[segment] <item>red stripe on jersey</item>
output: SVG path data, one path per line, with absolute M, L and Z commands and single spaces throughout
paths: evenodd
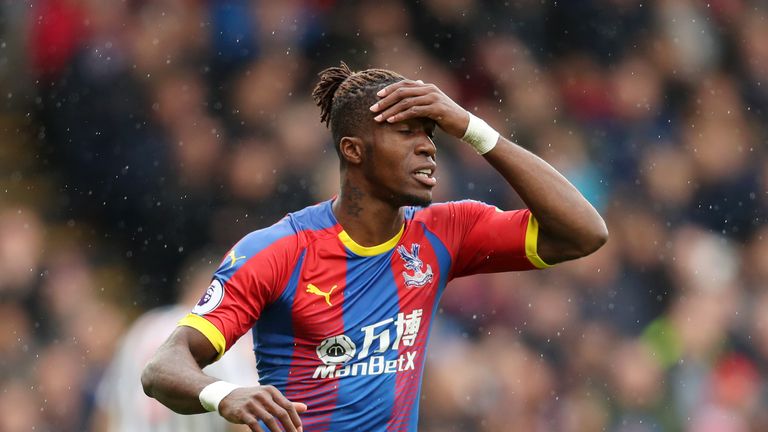
M 344 289 L 346 285 L 346 252 L 335 234 L 327 238 L 316 240 L 315 244 L 307 249 L 294 300 L 292 316 L 302 318 L 293 320 L 294 348 L 286 391 L 286 396 L 291 400 L 308 404 L 308 411 L 301 416 L 305 430 L 322 431 L 327 430 L 333 413 L 336 407 L 339 378 L 329 378 L 313 377 L 318 367 L 325 364 L 318 358 L 317 348 L 330 335 L 343 335 L 345 330 L 343 316 Z M 342 279 L 331 279 L 333 275 L 344 275 Z M 329 256 L 338 257 L 338 260 L 330 261 Z
M 276 241 L 257 253 L 239 268 L 224 284 L 224 295 L 220 305 L 203 316 L 222 332 L 226 342 L 226 349 L 230 348 L 239 337 L 251 329 L 258 319 L 264 307 L 278 299 L 286 286 L 298 256 L 297 251 L 297 236 L 289 235 Z
M 410 347 L 401 339 L 398 349 L 399 356 L 405 356 L 409 353 L 416 352 L 415 369 L 399 372 L 396 377 L 394 406 L 387 427 L 386 431 L 401 431 L 407 428 L 414 405 L 414 401 L 419 395 L 422 368 L 426 355 L 428 332 L 438 288 L 440 271 L 438 259 L 424 233 L 422 224 L 416 223 L 410 226 L 400 243 L 409 253 L 414 243 L 420 244 L 418 258 L 423 262 L 422 271 L 426 272 L 429 266 L 433 275 L 432 280 L 423 286 L 407 287 L 404 273 L 413 275 L 414 271 L 404 268 L 405 263 L 398 252 L 393 254 L 392 263 L 392 270 L 398 293 L 400 310 L 406 318 L 416 310 L 422 309 L 417 335 Z M 403 330 L 405 335 L 407 327 Z

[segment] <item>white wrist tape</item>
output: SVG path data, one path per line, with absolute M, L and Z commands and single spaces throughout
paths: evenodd
M 500 134 L 483 120 L 468 112 L 469 116 L 469 124 L 462 140 L 471 145 L 479 154 L 483 155 L 493 149 L 497 144 Z
M 241 386 L 224 381 L 217 381 L 208 385 L 202 389 L 199 395 L 199 399 L 202 406 L 209 412 L 218 412 L 218 407 L 222 399 L 223 399 L 233 391 Z

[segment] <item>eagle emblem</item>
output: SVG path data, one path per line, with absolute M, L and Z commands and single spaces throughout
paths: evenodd
M 430 282 L 433 278 L 433 272 L 430 265 L 426 265 L 426 271 L 423 271 L 424 263 L 419 257 L 420 244 L 416 243 L 412 243 L 410 251 L 402 245 L 398 246 L 397 250 L 404 263 L 405 269 L 414 272 L 410 275 L 407 270 L 402 272 L 405 282 L 406 287 L 422 287 Z

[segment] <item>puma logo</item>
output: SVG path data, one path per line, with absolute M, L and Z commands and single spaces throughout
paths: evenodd
M 326 303 L 330 306 L 333 306 L 330 300 L 330 296 L 333 291 L 337 288 L 337 285 L 333 285 L 327 293 L 321 290 L 313 284 L 309 283 L 306 292 L 309 293 L 324 297 Z
M 236 257 L 236 251 L 233 249 L 227 256 L 226 258 L 228 258 L 231 260 L 229 268 L 232 268 L 238 260 L 245 259 L 246 259 L 246 256 L 242 256 Z

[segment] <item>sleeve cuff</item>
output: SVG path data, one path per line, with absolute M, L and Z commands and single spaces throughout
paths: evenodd
M 528 259 L 536 268 L 541 269 L 552 267 L 543 261 L 539 256 L 537 251 L 538 233 L 538 223 L 532 213 L 530 213 L 525 236 L 525 251 Z
M 226 350 L 226 341 L 221 331 L 206 319 L 198 315 L 190 313 L 178 322 L 178 326 L 187 326 L 195 329 L 202 333 L 210 342 L 216 350 L 218 354 L 215 360 L 218 360 L 222 357 Z

